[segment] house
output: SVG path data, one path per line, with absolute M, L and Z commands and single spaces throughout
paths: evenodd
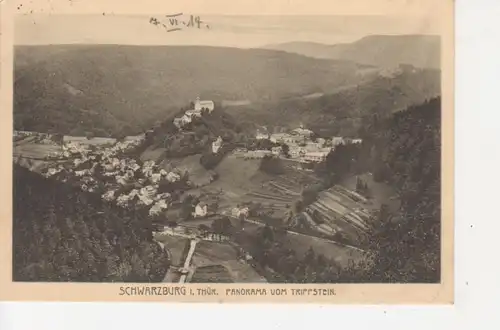
M 185 115 L 190 117 L 192 119 L 194 117 L 201 117 L 201 110 L 197 110 L 196 109 L 192 110 L 187 110 L 185 113 Z
M 344 144 L 345 143 L 343 138 L 341 137 L 333 137 L 332 140 L 332 145 L 335 146 L 342 144 Z
M 151 183 L 155 184 L 160 182 L 161 178 L 161 174 L 159 173 L 153 173 L 150 178 Z
M 269 136 L 270 141 L 274 143 L 280 143 L 285 142 L 285 137 L 288 135 L 285 133 L 274 133 Z
M 353 139 L 352 142 L 354 144 L 358 144 L 362 143 L 362 139 Z
M 174 118 L 173 123 L 178 129 L 182 128 L 182 127 L 184 123 L 182 116 L 181 118 Z
M 194 110 L 199 111 L 200 111 L 203 109 L 207 109 L 209 112 L 210 113 L 214 110 L 215 106 L 213 101 L 209 100 L 200 100 L 200 98 L 198 96 L 197 98 L 194 105 Z
M 184 125 L 185 124 L 190 123 L 192 120 L 191 116 L 189 116 L 185 114 L 181 117 L 181 120 Z
M 231 212 L 233 217 L 238 217 L 236 218 L 243 217 L 248 217 L 249 213 L 249 208 L 247 207 L 240 208 L 238 207 L 234 207 Z
M 212 152 L 214 153 L 218 153 L 222 145 L 222 138 L 219 136 L 216 141 L 215 140 L 212 144 Z
M 153 186 L 146 186 L 140 189 L 140 194 L 148 197 L 151 198 L 156 194 L 157 188 Z
M 306 129 L 301 126 L 302 127 L 297 128 L 292 131 L 293 134 L 301 136 L 305 138 L 310 138 L 314 133 L 314 132 L 308 129 Z
M 282 148 L 280 147 L 273 147 L 271 150 L 272 154 L 278 156 L 281 154 L 282 150 Z
M 249 151 L 245 154 L 245 158 L 264 158 L 265 156 L 272 155 L 272 152 L 269 150 L 255 150 L 253 151 Z
M 50 168 L 49 168 L 46 175 L 47 177 L 52 176 L 60 172 L 61 170 L 62 169 Z
M 89 175 L 91 174 L 89 169 L 83 169 L 85 170 L 76 171 L 74 172 L 76 176 L 83 177 L 85 175 Z
M 195 206 L 195 210 L 193 214 L 194 217 L 204 217 L 207 215 L 208 211 L 208 207 L 206 203 L 202 202 L 200 202 Z
M 295 134 L 294 135 L 286 133 L 274 133 L 268 138 L 274 143 L 281 143 L 292 144 L 296 144 L 304 142 L 306 140 L 304 136 Z
M 305 146 L 304 149 L 307 151 L 318 151 L 322 146 L 323 145 L 317 142 L 308 141 Z
M 289 153 L 291 158 L 298 158 L 304 155 L 305 154 L 305 150 L 304 152 L 303 148 L 297 146 L 293 146 L 289 148 Z
M 261 132 L 260 130 L 257 130 L 256 135 L 256 139 L 258 140 L 269 139 L 270 137 L 269 133 L 265 132 Z
M 306 152 L 302 157 L 304 160 L 314 162 L 320 162 L 325 160 L 328 154 L 328 152 L 324 151 L 317 151 L 313 152 Z
M 117 175 L 115 176 L 116 182 L 116 183 L 120 185 L 124 185 L 128 184 L 128 182 L 124 176 Z
M 167 203 L 163 200 L 161 200 L 157 202 L 150 208 L 149 213 L 150 216 L 158 215 L 164 210 L 168 208 L 168 207 Z
M 102 198 L 107 201 L 113 201 L 115 198 L 115 192 L 114 190 L 110 190 L 108 191 L 102 195 Z
M 174 182 L 179 181 L 181 177 L 180 176 L 180 175 L 174 172 L 169 172 L 166 177 L 166 179 L 170 182 Z

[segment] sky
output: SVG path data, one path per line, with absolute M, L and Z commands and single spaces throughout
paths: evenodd
M 305 41 L 332 44 L 355 41 L 367 35 L 380 34 L 390 35 L 399 34 L 440 34 L 440 28 L 437 21 L 420 17 L 384 16 L 274 16 L 266 15 L 254 16 L 200 15 L 201 28 L 186 27 L 182 22 L 188 23 L 191 16 L 188 12 L 177 17 L 181 30 L 169 32 L 162 26 L 151 24 L 149 19 L 153 17 L 167 25 L 167 29 L 174 28 L 169 23 L 169 19 L 161 15 L 142 16 L 113 15 L 17 15 L 15 22 L 15 44 L 23 45 L 70 44 L 116 44 L 139 45 L 206 45 L 248 48 L 284 42 Z

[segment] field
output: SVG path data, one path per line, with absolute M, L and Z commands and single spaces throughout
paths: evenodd
M 222 268 L 213 266 L 219 265 L 224 267 L 230 275 L 233 282 L 241 283 L 243 282 L 248 283 L 265 282 L 265 279 L 258 274 L 250 265 L 243 261 L 238 259 L 236 248 L 229 244 L 200 241 L 197 245 L 191 264 L 198 268 L 210 266 L 214 267 L 211 270 L 222 270 Z
M 228 270 L 224 266 L 220 265 L 211 265 L 197 268 L 194 273 L 190 282 L 193 283 L 232 283 L 234 282 L 232 277 Z
M 370 227 L 370 211 L 368 208 L 368 201 L 361 196 L 341 186 L 334 186 L 319 193 L 318 198 L 315 202 L 308 206 L 304 215 L 303 219 L 306 225 L 325 234 L 330 233 L 340 232 L 351 242 L 358 244 L 365 234 L 369 233 Z
M 293 168 L 294 162 L 284 162 L 285 173 L 278 175 L 270 175 L 259 170 L 261 160 L 257 159 L 244 159 L 233 155 L 229 155 L 214 169 L 219 175 L 219 179 L 209 185 L 204 187 L 200 192 L 205 193 L 219 194 L 219 205 L 220 211 L 229 210 L 236 206 L 252 202 L 259 204 L 259 210 L 263 211 L 276 218 L 283 218 L 288 210 L 296 200 L 300 198 L 301 192 L 304 187 L 310 184 L 319 182 L 317 178 L 305 172 Z
M 348 266 L 350 260 L 356 262 L 363 259 L 363 252 L 359 250 L 343 246 L 317 238 L 309 236 L 309 237 L 298 235 L 294 235 L 288 234 L 284 240 L 285 246 L 286 246 L 292 249 L 300 256 L 305 255 L 310 246 L 318 254 L 322 254 L 327 258 L 333 260 L 340 268 L 344 268 Z
M 174 167 L 179 169 L 182 171 L 189 171 L 189 180 L 197 186 L 203 186 L 209 184 L 211 181 L 211 173 L 204 168 L 200 163 L 201 155 L 198 154 L 185 157 L 181 159 L 172 159 L 164 160 L 161 164 L 161 166 L 167 169 Z
M 145 150 L 140 156 L 141 161 L 148 161 L 152 160 L 156 162 L 163 156 L 166 149 L 162 148 L 149 148 Z
M 288 233 L 278 239 L 281 244 L 292 250 L 300 257 L 304 256 L 309 248 L 312 247 L 316 254 L 321 254 L 333 261 L 340 268 L 346 268 L 349 264 L 349 260 L 356 262 L 364 259 L 364 251 L 354 248 L 345 246 L 323 239 L 317 237 Z M 252 237 L 258 234 L 259 226 L 249 223 L 245 223 L 245 230 L 239 233 L 237 237 L 238 244 L 247 250 L 252 250 Z
M 13 156 L 16 157 L 21 156 L 25 158 L 38 159 L 42 159 L 56 152 L 61 152 L 61 147 L 57 145 L 53 144 L 47 144 L 35 143 L 32 138 L 27 138 L 16 142 L 13 146 Z
M 63 137 L 63 139 L 64 143 L 73 142 L 81 144 L 94 145 L 98 146 L 99 145 L 111 145 L 115 143 L 116 143 L 116 139 L 112 138 L 96 137 L 89 139 L 83 136 L 71 136 L 67 135 Z

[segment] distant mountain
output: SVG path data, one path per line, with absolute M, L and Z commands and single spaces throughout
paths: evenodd
M 15 51 L 14 123 L 15 129 L 24 130 L 49 131 L 74 135 L 82 135 L 89 131 L 98 136 L 107 136 L 119 134 L 133 134 L 144 132 L 156 121 L 165 119 L 198 96 L 220 102 L 227 100 L 274 101 L 287 97 L 327 91 L 343 86 L 358 83 L 368 78 L 365 67 L 346 61 L 336 61 L 312 58 L 280 51 L 257 49 L 248 50 L 233 48 L 198 46 L 130 46 L 108 45 L 50 45 L 46 46 L 16 46 Z
M 269 45 L 262 47 L 265 49 L 279 50 L 303 55 L 320 59 L 349 60 L 359 63 L 377 66 L 385 68 L 397 66 L 400 64 L 409 64 L 419 68 L 427 68 L 440 69 L 440 37 L 428 35 L 374 35 L 365 37 L 355 42 L 342 44 L 330 45 L 308 42 L 294 42 L 279 44 Z

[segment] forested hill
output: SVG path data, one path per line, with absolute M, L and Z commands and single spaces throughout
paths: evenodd
M 383 205 L 373 221 L 375 230 L 365 249 L 374 252 L 374 267 L 355 269 L 343 275 L 347 281 L 370 282 L 440 282 L 441 186 L 441 98 L 436 98 L 394 114 L 389 118 L 373 115 L 370 122 L 366 121 L 362 133 L 363 141 L 362 145 L 349 145 L 336 148 L 327 158 L 326 169 L 335 181 L 356 173 L 372 172 L 375 182 L 386 182 L 398 191 L 401 206 L 399 210 L 392 210 Z
M 151 229 L 146 220 L 132 211 L 121 210 L 103 203 L 98 195 L 83 192 L 70 186 L 41 176 L 14 164 L 13 219 L 13 281 L 48 281 L 53 282 L 66 281 L 89 282 L 161 282 L 169 265 L 168 257 L 161 247 L 152 240 Z
M 300 55 L 271 50 L 200 46 L 135 46 L 113 45 L 49 45 L 45 46 L 19 46 L 15 48 L 14 123 L 16 130 L 52 131 L 65 134 L 80 136 L 91 130 L 96 136 L 107 136 L 117 134 L 134 135 L 145 131 L 157 120 L 162 120 L 177 111 L 179 107 L 199 96 L 219 102 L 226 100 L 270 101 L 292 96 L 327 91 L 364 80 L 366 76 L 359 76 L 358 71 L 365 67 L 351 62 L 316 59 Z
M 374 113 L 382 117 L 390 117 L 393 112 L 400 111 L 440 95 L 440 72 L 436 70 L 420 69 L 412 70 L 395 70 L 386 76 L 381 75 L 363 83 L 335 90 L 315 98 L 297 98 L 270 103 L 256 103 L 246 106 L 235 107 L 225 110 L 240 121 L 249 121 L 264 125 L 271 126 L 277 122 L 281 123 L 283 118 L 287 118 L 287 124 L 296 126 L 301 123 L 309 127 L 319 134 L 327 136 L 356 136 L 359 128 L 366 126 L 366 122 Z
M 401 207 L 399 214 L 385 216 L 381 215 L 382 222 L 374 244 L 379 251 L 378 260 L 379 272 L 384 280 L 412 282 L 436 282 L 440 281 L 441 211 L 441 98 L 436 98 L 418 106 L 414 106 L 403 112 L 395 114 L 389 123 L 390 129 L 379 135 L 373 147 L 375 170 L 374 175 L 376 179 L 390 182 L 400 191 Z M 392 216 L 394 221 L 389 221 Z

